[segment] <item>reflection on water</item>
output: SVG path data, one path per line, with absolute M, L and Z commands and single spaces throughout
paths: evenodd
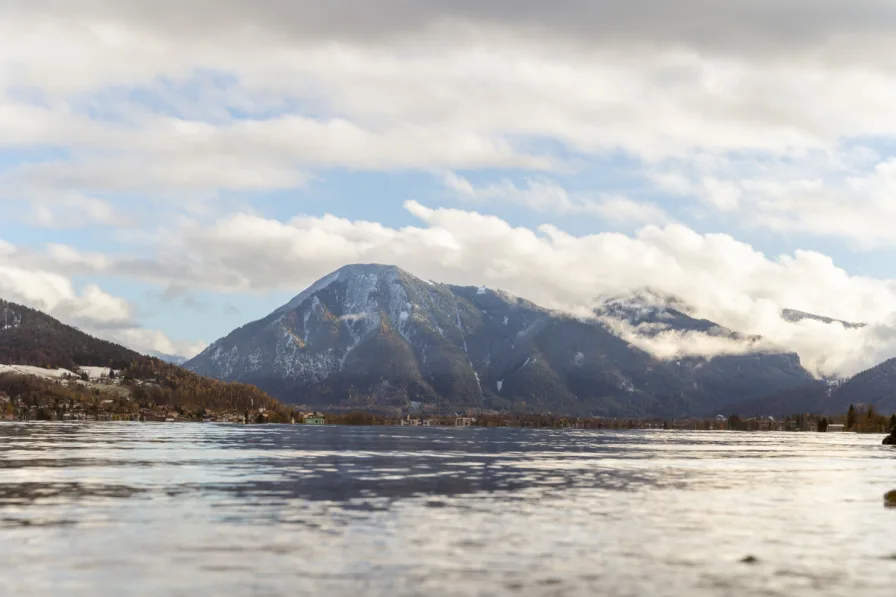
M 896 487 L 896 451 L 879 446 L 880 437 L 845 434 L 817 434 L 554 431 L 501 429 L 361 428 L 276 426 L 9 423 L 0 425 L 0 555 L 3 594 L 87 596 L 228 595 L 640 595 L 890 594 L 896 573 L 896 512 L 881 507 L 881 495 Z

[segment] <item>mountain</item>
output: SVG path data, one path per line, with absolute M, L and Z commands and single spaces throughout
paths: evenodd
M 183 356 L 164 353 L 156 351 L 149 351 L 147 355 L 161 360 L 168 363 L 180 366 L 187 362 L 189 359 Z
M 94 366 L 122 368 L 134 359 L 141 356 L 136 352 L 119 345 L 96 338 L 67 325 L 37 310 L 0 300 L 0 364 L 21 365 L 72 369 L 81 366 Z
M 690 315 L 691 307 L 679 298 L 665 295 L 655 290 L 647 288 L 634 291 L 627 294 L 604 298 L 594 311 L 596 316 L 605 320 L 613 320 L 625 323 L 637 329 L 639 334 L 649 337 L 669 332 L 682 333 L 700 333 L 737 342 L 749 343 L 759 341 L 760 337 L 743 335 L 709 320 L 696 318 Z
M 896 413 L 896 359 L 890 359 L 851 378 L 834 384 L 815 382 L 788 392 L 784 392 L 734 405 L 726 409 L 732 414 L 740 414 L 750 416 L 756 414 L 778 416 L 799 413 L 829 414 L 836 415 L 845 413 L 851 405 L 858 405 L 862 404 L 872 406 L 880 413 Z
M 12 397 L 25 396 L 29 397 L 66 395 L 81 400 L 94 400 L 94 390 L 116 397 L 126 396 L 133 407 L 151 405 L 165 405 L 198 411 L 206 408 L 242 411 L 251 406 L 267 408 L 285 417 L 287 409 L 277 401 L 256 388 L 243 384 L 231 384 L 198 375 L 183 368 L 143 355 L 119 345 L 96 338 L 65 324 L 38 310 L 0 300 L 0 366 L 0 393 L 5 392 Z M 70 384 L 66 389 L 57 383 L 66 372 L 82 372 L 93 378 L 91 367 L 121 371 L 114 381 L 93 382 L 89 388 Z
M 837 410 L 833 412 L 841 413 L 846 412 L 850 404 L 864 404 L 874 406 L 878 412 L 891 413 L 896 413 L 896 359 L 891 359 L 860 373 L 843 383 L 834 394 L 831 406 Z
M 896 359 L 891 359 L 849 378 L 833 381 L 814 381 L 803 386 L 769 394 L 760 398 L 730 405 L 725 410 L 726 414 L 737 414 L 746 416 L 763 415 L 781 416 L 802 413 L 837 415 L 846 412 L 850 405 L 870 405 L 880 412 L 891 413 L 896 411 Z M 838 323 L 849 329 L 863 328 L 867 324 L 850 322 L 785 308 L 782 312 L 782 318 L 792 322 L 812 320 L 828 324 Z
M 746 417 L 769 416 L 781 417 L 794 414 L 806 413 L 821 414 L 840 414 L 837 406 L 831 395 L 836 391 L 836 386 L 823 381 L 813 381 L 802 386 L 781 391 L 763 397 L 726 406 L 722 411 L 726 415 L 740 415 Z M 716 413 L 704 413 L 708 415 Z
M 186 367 L 203 375 L 254 384 L 284 401 L 333 408 L 401 409 L 416 401 L 433 410 L 458 410 L 474 408 L 614 416 L 670 416 L 692 413 L 807 383 L 811 378 L 794 354 L 752 354 L 705 359 L 659 360 L 614 334 L 600 318 L 625 315 L 622 299 L 591 318 L 577 318 L 548 311 L 522 299 L 482 287 L 453 286 L 424 281 L 396 267 L 384 265 L 350 265 L 327 276 L 266 317 L 235 330 L 186 363 Z M 723 329 L 714 324 L 693 318 L 667 304 L 664 323 L 695 331 Z
M 866 327 L 865 323 L 857 323 L 840 320 L 792 309 L 784 309 L 781 313 L 783 319 L 794 323 L 805 320 L 813 320 L 828 324 L 835 323 L 839 323 L 848 329 L 856 329 Z

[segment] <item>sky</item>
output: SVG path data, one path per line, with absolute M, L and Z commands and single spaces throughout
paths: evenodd
M 263 316 L 327 273 L 348 263 L 392 263 L 429 280 L 497 287 L 551 308 L 579 314 L 604 298 L 648 288 L 683 299 L 696 315 L 763 339 L 763 348 L 794 350 L 818 376 L 848 376 L 896 355 L 896 58 L 891 51 L 896 4 L 879 0 L 628 0 L 451 0 L 1 0 L 0 5 L 0 297 L 39 308 L 86 331 L 136 348 L 191 356 L 239 325 Z M 641 344 L 662 358 L 757 349 L 720 344 L 717 339 L 665 334 Z M 864 328 L 780 318 L 784 307 L 866 324 Z

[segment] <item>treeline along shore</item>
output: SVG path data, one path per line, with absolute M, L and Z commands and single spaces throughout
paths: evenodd
M 148 359 L 133 362 L 123 369 L 94 377 L 76 373 L 56 379 L 45 379 L 32 375 L 9 373 L 0 375 L 0 421 L 128 421 L 153 422 L 215 422 L 253 424 L 296 424 L 364 426 L 499 427 L 558 429 L 670 429 L 703 431 L 822 432 L 896 433 L 896 415 L 887 416 L 863 405 L 852 406 L 843 415 L 831 417 L 800 413 L 781 418 L 728 416 L 668 419 L 646 418 L 571 417 L 548 413 L 534 414 L 492 412 L 475 410 L 458 413 L 389 415 L 362 411 L 336 412 L 318 412 L 310 407 L 293 407 L 282 404 L 251 386 L 220 382 L 185 373 L 181 369 Z

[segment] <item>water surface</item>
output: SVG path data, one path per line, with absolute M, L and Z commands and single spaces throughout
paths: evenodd
M 349 595 L 353 597 L 420 595 L 892 595 L 896 571 L 896 510 L 883 508 L 883 493 L 896 487 L 896 450 L 882 447 L 878 435 L 638 431 L 630 432 L 493 429 L 363 428 L 190 424 L 0 423 L 0 584 L 5 595 L 42 596 Z

